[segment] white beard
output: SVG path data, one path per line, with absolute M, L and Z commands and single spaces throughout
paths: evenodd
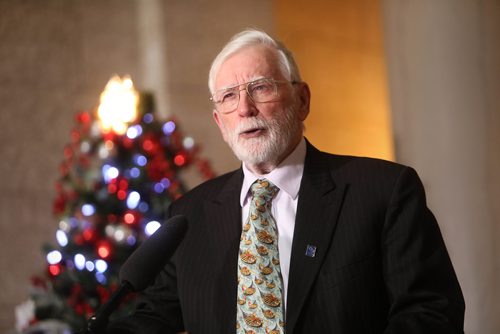
M 265 164 L 277 165 L 283 154 L 288 148 L 297 133 L 302 131 L 302 123 L 297 119 L 295 109 L 292 107 L 284 111 L 282 119 L 273 118 L 269 121 L 256 117 L 250 117 L 241 121 L 237 128 L 233 131 L 228 130 L 222 122 L 222 128 L 225 135 L 226 141 L 231 148 L 238 159 L 247 164 L 252 165 Z M 239 136 L 240 133 L 253 128 L 261 128 L 265 129 L 264 135 L 246 139 Z

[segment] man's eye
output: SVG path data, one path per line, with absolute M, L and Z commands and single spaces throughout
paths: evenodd
M 270 83 L 264 82 L 259 82 L 261 83 L 256 83 L 250 87 L 251 91 L 257 93 L 265 93 L 271 91 L 272 86 Z
M 223 93 L 222 92 L 220 100 L 221 102 L 225 102 L 233 100 L 236 96 L 235 92 L 233 91 L 228 91 Z

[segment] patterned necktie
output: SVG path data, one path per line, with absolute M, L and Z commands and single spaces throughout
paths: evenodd
M 238 265 L 237 320 L 237 333 L 254 334 L 260 333 L 271 334 L 284 334 L 283 289 L 278 249 L 277 227 L 275 221 L 271 214 L 271 201 L 279 189 L 267 180 L 263 179 L 255 181 L 251 187 L 252 195 L 248 220 L 243 227 L 241 238 Z

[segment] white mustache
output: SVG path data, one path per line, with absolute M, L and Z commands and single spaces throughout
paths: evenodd
M 263 119 L 253 118 L 254 119 L 249 119 L 246 121 L 242 122 L 238 125 L 236 129 L 236 133 L 239 134 L 255 129 L 259 128 L 260 129 L 267 129 L 269 128 L 269 124 L 264 120 Z

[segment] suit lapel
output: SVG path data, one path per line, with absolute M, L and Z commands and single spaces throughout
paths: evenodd
M 209 332 L 225 333 L 234 332 L 236 327 L 237 260 L 238 256 L 239 243 L 241 232 L 241 209 L 239 201 L 243 174 L 241 169 L 233 174 L 221 190 L 219 194 L 216 198 L 206 201 L 204 207 L 204 215 L 207 222 L 210 226 L 207 233 L 209 234 L 207 240 L 213 241 L 214 254 L 210 254 L 216 257 L 216 261 L 219 265 L 216 271 L 214 279 L 215 284 L 214 289 L 214 312 L 215 318 L 213 324 L 214 330 Z
M 331 242 L 335 228 L 338 214 L 342 201 L 345 188 L 344 184 L 335 184 L 332 177 L 330 168 L 322 154 L 308 143 L 303 177 L 301 183 L 293 241 L 290 268 L 287 303 L 286 332 L 292 334 L 302 308 L 321 266 Z M 307 256 L 306 251 L 307 246 L 312 246 Z

